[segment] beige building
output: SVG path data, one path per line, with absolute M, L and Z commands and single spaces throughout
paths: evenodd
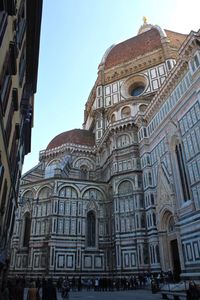
M 147 271 L 154 272 L 173 270 L 176 279 L 200 276 L 200 145 L 199 141 L 200 119 L 200 32 L 191 32 L 188 36 L 148 24 L 145 19 L 137 35 L 125 41 L 110 47 L 104 55 L 99 65 L 97 79 L 87 101 L 85 108 L 83 129 L 76 129 L 64 132 L 52 139 L 45 150 L 39 153 L 39 163 L 22 177 L 19 200 L 19 208 L 16 215 L 15 228 L 12 241 L 11 275 L 24 274 L 31 276 L 74 276 L 129 276 Z
M 31 141 L 31 130 L 33 123 L 34 99 L 34 95 L 36 91 L 39 48 L 40 29 L 42 6 L 42 1 L 25 1 L 21 0 L 15 1 L 14 0 L 8 1 L 0 1 L 0 278 L 2 278 L 7 270 L 10 260 L 10 243 L 13 230 L 15 210 L 17 208 L 19 184 L 24 157 L 30 151 Z

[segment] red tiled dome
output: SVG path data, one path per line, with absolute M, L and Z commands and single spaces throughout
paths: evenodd
M 87 130 L 79 129 L 72 129 L 74 130 L 67 131 L 60 134 L 53 138 L 49 144 L 48 143 L 47 150 L 50 149 L 51 149 L 62 145 L 68 143 L 76 144 L 80 145 L 93 146 L 95 145 L 95 135 L 91 132 Z
M 144 55 L 157 49 L 162 48 L 161 36 L 157 28 L 153 28 L 136 36 L 132 38 L 122 42 L 112 47 L 106 56 L 104 64 L 105 69 L 109 69 L 115 66 L 122 64 L 140 56 Z M 166 30 L 165 31 L 170 42 L 170 47 L 178 49 L 183 42 L 187 35 L 182 34 Z

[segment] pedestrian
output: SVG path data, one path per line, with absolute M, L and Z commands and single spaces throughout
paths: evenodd
M 23 300 L 24 293 L 24 289 L 22 280 L 18 279 L 20 280 L 17 279 L 16 281 L 15 294 L 15 300 Z
M 72 278 L 72 290 L 75 291 L 76 287 L 76 281 L 74 275 Z
M 36 287 L 36 286 L 35 282 L 31 282 L 30 285 L 29 289 L 28 290 L 27 296 L 27 300 L 40 300 L 40 298 L 38 290 Z
M 187 291 L 187 300 L 196 300 L 200 299 L 200 294 L 198 289 L 195 283 L 195 282 L 190 281 L 189 283 L 189 287 Z
M 65 279 L 63 282 L 62 287 L 62 291 L 61 292 L 63 299 L 67 299 L 69 291 L 70 291 L 70 283 L 68 279 Z
M 41 287 L 41 282 L 39 277 L 37 277 L 36 282 L 36 287 L 39 288 Z
M 56 289 L 51 279 L 48 279 L 47 283 L 45 284 L 44 284 L 42 292 L 42 300 L 57 300 Z
M 9 300 L 10 299 L 9 296 L 9 290 L 6 282 L 4 282 L 2 287 L 0 295 L 0 299 L 5 300 Z
M 82 283 L 81 276 L 79 276 L 78 281 L 78 291 L 81 291 L 82 289 Z
M 95 284 L 95 291 L 98 291 L 99 289 L 99 279 L 97 277 L 95 280 L 94 286 Z

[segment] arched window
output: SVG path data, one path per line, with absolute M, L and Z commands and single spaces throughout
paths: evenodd
M 152 185 L 152 176 L 150 172 L 149 171 L 148 176 L 149 185 Z
M 121 111 L 121 116 L 122 120 L 124 118 L 126 118 L 131 116 L 131 110 L 129 106 L 124 107 Z
M 45 172 L 45 178 L 54 177 L 55 173 L 55 170 L 58 166 L 59 168 L 60 162 L 56 160 L 54 161 L 53 161 L 49 164 L 48 165 L 47 167 L 46 165 Z
M 144 264 L 148 264 L 149 262 L 149 256 L 148 245 L 146 242 L 143 247 L 143 252 L 144 260 Z
M 120 183 L 118 190 L 118 192 L 120 195 L 124 194 L 128 194 L 132 193 L 133 189 L 131 182 L 126 180 L 127 181 L 122 181 L 124 182 Z
M 146 226 L 146 220 L 145 215 L 146 214 L 142 213 L 141 218 L 141 228 L 145 228 Z
M 39 199 L 47 199 L 51 194 L 51 189 L 49 187 L 45 187 L 41 189 L 39 193 Z
M 139 220 L 138 215 L 134 216 L 136 217 L 136 228 L 139 228 Z
M 176 145 L 175 150 L 177 161 L 179 172 L 181 184 L 184 199 L 186 202 L 189 198 L 190 199 L 189 187 L 186 173 L 185 164 L 183 154 L 182 145 L 179 143 L 180 144 Z
M 160 263 L 160 256 L 159 247 L 160 246 L 156 245 L 156 252 L 157 262 Z
M 153 211 L 153 215 L 152 213 L 153 217 L 153 225 L 156 226 L 156 215 Z
M 23 202 L 27 201 L 28 200 L 32 201 L 34 198 L 33 192 L 29 190 L 30 191 L 25 192 L 21 198 Z
M 82 165 L 80 168 L 80 171 L 81 179 L 88 179 L 88 167 L 86 165 Z
M 111 118 L 111 122 L 115 122 L 116 120 L 115 114 L 112 114 Z
M 66 186 L 62 188 L 59 193 L 59 196 L 69 198 L 76 198 L 78 197 L 77 192 L 75 189 L 69 186 Z
M 95 213 L 93 211 L 89 211 L 91 212 L 88 212 L 87 217 L 87 246 L 90 247 L 95 247 L 96 245 L 96 238 L 95 240 L 96 232 L 96 222 Z
M 154 205 L 154 196 L 155 195 L 151 194 L 151 205 Z
M 103 194 L 99 191 L 95 189 L 88 189 L 83 195 L 83 199 L 87 199 L 91 200 L 89 199 L 96 200 L 102 200 L 104 199 Z
M 23 247 L 28 247 L 29 245 L 30 236 L 31 226 L 31 218 L 29 213 L 26 213 L 24 216 L 24 230 L 23 243 Z
M 172 216 L 169 220 L 168 227 L 168 232 L 173 232 L 175 229 L 175 224 L 174 219 Z
M 144 208 L 144 200 L 143 196 L 140 196 L 140 200 L 139 198 L 140 202 L 140 208 Z

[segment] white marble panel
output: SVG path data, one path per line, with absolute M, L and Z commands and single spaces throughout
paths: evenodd
M 158 80 L 157 79 L 152 81 L 153 89 L 155 89 L 153 90 L 158 89 Z
M 107 95 L 111 94 L 111 90 L 110 86 L 106 86 L 105 89 L 105 94 Z
M 151 78 L 153 78 L 157 77 L 156 69 L 152 69 L 150 70 Z
M 119 84 L 115 83 L 113 84 L 112 85 L 112 92 L 114 93 L 118 91 L 118 85 Z
M 112 97 L 113 103 L 118 103 L 119 99 L 118 94 L 113 94 Z
M 111 104 L 111 97 L 110 96 L 105 98 L 106 104 L 105 102 L 106 106 L 112 105 Z
M 161 76 L 165 74 L 164 66 L 159 66 L 158 69 L 160 77 Z

